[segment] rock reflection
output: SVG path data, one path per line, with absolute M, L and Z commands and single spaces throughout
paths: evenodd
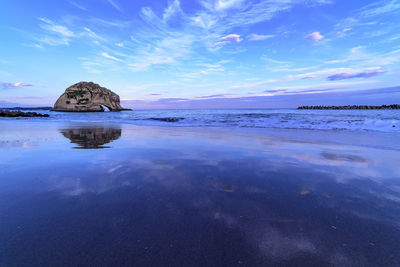
M 110 148 L 110 146 L 103 146 L 109 143 L 120 138 L 122 132 L 120 128 L 114 128 L 96 127 L 94 128 L 83 128 L 61 129 L 60 131 L 65 137 L 71 140 L 71 143 L 77 144 L 78 146 L 73 148 L 84 149 L 93 149 Z

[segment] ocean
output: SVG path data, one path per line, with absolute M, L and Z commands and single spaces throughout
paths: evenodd
M 50 114 L 51 118 L 45 118 L 40 120 L 64 122 L 83 122 L 104 123 L 109 122 L 127 124 L 152 126 L 221 127 L 260 128 L 283 129 L 300 129 L 366 131 L 391 132 L 400 132 L 400 110 L 308 110 L 286 109 L 214 109 L 210 110 L 140 110 L 117 112 L 78 113 L 53 112 L 46 110 L 35 110 L 36 112 Z

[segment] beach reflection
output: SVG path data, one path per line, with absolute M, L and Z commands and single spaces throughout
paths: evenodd
M 110 146 L 103 146 L 121 137 L 121 128 L 102 128 L 98 127 L 96 128 L 83 128 L 61 129 L 60 132 L 67 138 L 71 140 L 71 143 L 77 144 L 78 146 L 73 148 L 86 149 L 93 149 L 110 148 Z
M 393 163 L 400 153 L 395 150 L 385 150 L 317 142 L 309 142 L 246 132 L 239 133 L 208 129 L 206 133 L 177 128 L 124 128 L 124 136 L 118 127 L 67 128 L 59 131 L 66 137 L 83 148 L 98 148 L 120 138 L 110 150 L 72 150 L 58 131 L 54 131 L 64 146 L 56 148 L 35 146 L 31 153 L 21 153 L 16 149 L 9 149 L 8 158 L 17 158 L 0 167 L 0 185 L 7 194 L 0 194 L 0 222 L 0 249 L 0 262 L 39 265 L 149 266 L 394 266 L 400 264 L 400 193 L 399 166 Z

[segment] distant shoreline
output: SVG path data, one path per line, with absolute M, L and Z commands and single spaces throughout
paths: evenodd
M 400 109 L 400 105 L 398 104 L 394 104 L 390 105 L 373 106 L 361 105 L 356 105 L 336 106 L 300 106 L 296 109 L 303 109 L 310 110 L 308 109 L 319 110 L 359 110 L 378 109 Z

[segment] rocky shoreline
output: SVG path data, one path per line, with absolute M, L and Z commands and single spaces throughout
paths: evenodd
M 44 114 L 33 112 L 23 112 L 18 110 L 18 111 L 0 110 L 0 117 L 49 117 L 49 115 L 48 114 Z
M 375 109 L 373 110 L 380 109 L 400 109 L 400 105 L 398 104 L 394 104 L 390 105 L 373 106 L 361 105 L 356 105 L 336 106 L 300 106 L 296 109 L 303 109 L 310 110 L 308 109 L 319 110 L 364 110 Z

